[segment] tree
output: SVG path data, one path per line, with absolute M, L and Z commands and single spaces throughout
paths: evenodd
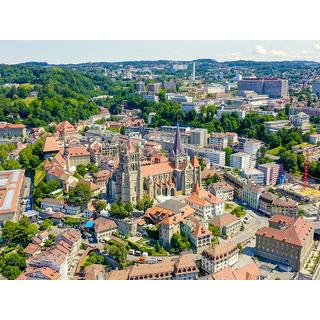
M 11 280 L 15 279 L 20 275 L 22 270 L 24 270 L 26 266 L 26 262 L 25 257 L 21 254 L 17 252 L 12 252 L 14 253 L 9 253 L 4 255 L 0 257 L 0 271 L 7 279 Z
M 92 192 L 89 186 L 85 184 L 81 183 L 78 183 L 75 188 L 70 191 L 69 194 L 69 201 L 73 204 L 78 206 L 82 206 L 88 203 L 92 197 Z
M 145 193 L 142 199 L 143 200 L 138 201 L 136 205 L 136 209 L 139 210 L 143 211 L 145 213 L 147 210 L 148 209 L 152 207 L 153 205 L 154 200 L 151 198 L 146 194 Z
M 201 170 L 202 172 L 206 166 L 206 163 L 204 158 L 203 160 L 202 156 L 200 159 L 199 157 L 199 163 Z
M 110 245 L 112 246 L 108 246 L 108 251 L 111 256 L 116 259 L 119 263 L 122 263 L 127 260 L 128 250 L 124 244 L 116 242 L 118 243 L 115 244 Z
M 9 221 L 5 222 L 5 223 L 2 229 L 2 236 L 6 243 L 12 243 L 16 245 L 19 244 L 23 246 L 25 246 L 30 242 L 32 237 L 36 235 L 38 233 L 38 229 L 36 225 L 35 224 L 31 224 L 27 217 L 23 217 L 17 222 Z
M 177 232 L 173 234 L 170 244 L 171 244 L 171 249 L 170 251 L 175 253 L 179 253 L 188 249 L 192 246 L 191 245 L 189 241 L 187 236 L 184 234 L 179 233 L 181 232 Z
M 4 171 L 5 170 L 12 170 L 21 169 L 21 165 L 18 161 L 14 159 L 12 159 L 5 161 L 3 164 Z
M 238 206 L 234 208 L 231 212 L 231 214 L 235 215 L 239 218 L 243 217 L 245 215 L 245 211 L 243 207 L 242 206 Z
M 298 170 L 297 159 L 297 155 L 292 151 L 285 151 L 280 154 L 279 163 L 283 164 L 284 169 L 289 172 L 297 172 Z
M 98 171 L 98 167 L 94 164 L 90 163 L 87 165 L 87 170 L 92 174 L 97 172 Z
M 76 171 L 80 176 L 84 177 L 87 171 L 87 167 L 83 164 L 78 164 L 76 167 Z
M 205 182 L 207 186 L 211 185 L 212 184 L 220 181 L 221 179 L 219 175 L 215 173 L 212 177 L 210 174 L 205 178 Z
M 82 267 L 85 267 L 94 264 L 100 264 L 107 265 L 106 259 L 101 255 L 95 252 L 91 252 L 87 258 L 86 258 L 84 263 L 83 263 Z
M 231 156 L 232 152 L 232 148 L 228 147 L 224 149 L 225 153 L 225 164 L 226 166 L 230 166 Z
M 214 237 L 219 237 L 221 235 L 221 231 L 219 227 L 213 225 L 209 225 L 208 229 L 209 229 Z
M 40 230 L 50 230 L 52 226 L 52 221 L 50 219 L 46 219 L 41 223 L 40 228 Z
M 112 203 L 111 207 L 110 208 L 110 214 L 120 219 L 123 219 L 127 217 L 131 216 L 132 210 L 131 211 L 132 206 L 120 202 L 118 203 Z
M 102 210 L 106 209 L 107 204 L 106 201 L 103 200 L 99 200 L 96 204 L 96 210 L 99 214 Z

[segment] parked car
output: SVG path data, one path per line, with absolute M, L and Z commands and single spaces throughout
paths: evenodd
M 141 256 L 141 252 L 138 250 L 136 251 L 135 252 L 136 257 L 137 256 Z
M 128 255 L 135 255 L 135 250 L 134 249 L 130 249 L 128 253 L 130 254 Z

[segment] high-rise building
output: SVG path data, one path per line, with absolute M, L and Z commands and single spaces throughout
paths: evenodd
M 231 157 L 231 167 L 241 169 L 247 169 L 251 168 L 251 155 L 247 153 L 241 152 L 237 152 L 239 153 L 232 154 Z
M 207 138 L 208 134 L 207 129 L 197 128 L 190 130 L 190 144 L 196 145 L 200 147 L 203 147 L 207 145 Z
M 272 98 L 288 97 L 288 80 L 277 78 L 244 78 L 238 81 L 238 94 L 243 95 L 245 91 L 254 91 L 258 94 L 268 95 Z
M 194 82 L 196 79 L 196 75 L 195 62 L 193 62 L 192 67 L 192 71 L 191 80 Z

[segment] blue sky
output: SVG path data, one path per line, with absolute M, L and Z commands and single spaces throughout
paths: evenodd
M 190 60 L 200 58 L 212 58 L 220 61 L 244 59 L 262 61 L 303 60 L 307 60 L 320 61 L 320 41 L 257 41 L 238 40 L 218 41 L 214 40 L 210 41 L 140 41 L 136 41 L 132 40 L 128 41 L 66 41 L 0 41 L 0 63 L 10 64 L 31 61 L 38 61 L 52 63 L 73 63 L 101 61 L 152 60 L 164 59 L 177 60 Z

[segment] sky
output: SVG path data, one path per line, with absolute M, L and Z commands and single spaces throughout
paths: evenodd
M 157 60 L 161 59 L 174 60 L 190 60 L 202 58 L 215 59 L 219 61 L 226 61 L 243 59 L 247 60 L 262 61 L 276 61 L 299 60 L 320 61 L 320 41 L 285 41 L 261 41 L 235 40 L 219 41 L 215 40 L 209 41 L 181 41 L 177 40 L 163 41 L 158 40 L 154 41 L 131 40 L 111 41 L 87 41 L 83 40 L 79 41 L 28 41 L 25 40 L 21 41 L 0 41 L 0 63 L 11 64 L 20 63 L 29 61 L 46 62 L 54 64 L 79 63 L 86 62 L 108 62 L 140 60 Z

